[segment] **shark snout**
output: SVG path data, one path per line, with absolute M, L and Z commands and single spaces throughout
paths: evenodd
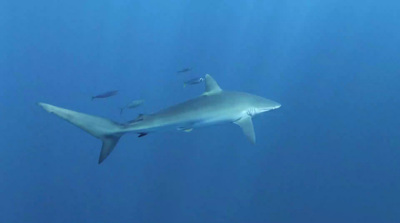
M 277 109 L 281 107 L 281 104 L 276 102 L 276 104 L 271 108 L 273 109 Z
M 270 99 L 267 107 L 268 109 L 266 110 L 273 110 L 277 109 L 281 107 L 281 104 L 277 102 L 271 100 Z
M 266 99 L 262 101 L 262 102 L 258 107 L 257 105 L 256 113 L 261 113 L 271 111 L 277 109 L 281 107 L 281 104 L 277 102 L 267 99 Z

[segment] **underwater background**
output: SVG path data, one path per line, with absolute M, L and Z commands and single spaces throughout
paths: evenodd
M 400 62 L 400 3 L 395 1 L 293 0 L 195 0 L 158 0 L 52 1 L 2 0 L 0 8 L 0 222 L 327 222 L 400 222 L 400 120 L 399 116 Z M 101 166 L 97 164 L 101 142 L 79 129 L 40 108 L 36 103 L 44 102 L 86 113 L 106 117 L 119 122 L 131 120 L 141 113 L 151 113 L 202 94 L 204 84 L 183 87 L 183 81 L 203 76 L 210 73 L 223 89 L 248 92 L 268 98 L 283 104 L 279 110 L 262 114 L 253 119 L 257 140 L 257 145 L 250 144 L 236 125 L 228 124 L 196 129 L 189 133 L 175 131 L 158 133 L 139 138 L 133 134 L 123 137 L 114 151 Z M 146 100 L 142 106 L 119 113 L 119 108 L 134 99 Z M 90 101 L 92 96 L 110 90 L 119 90 L 118 96 Z M 186 67 L 193 68 L 190 72 L 176 73 Z

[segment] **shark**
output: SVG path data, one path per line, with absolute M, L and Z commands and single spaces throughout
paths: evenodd
M 59 107 L 45 103 L 39 102 L 38 105 L 48 112 L 53 114 L 69 122 L 87 132 L 102 141 L 102 145 L 99 157 L 98 164 L 102 163 L 110 154 L 113 151 L 121 137 L 127 133 L 137 133 L 139 138 L 155 132 L 173 130 L 188 132 L 196 128 L 224 123 L 233 123 L 239 126 L 251 143 L 255 144 L 256 138 L 252 118 L 259 114 L 280 108 L 281 104 L 272 100 L 244 92 L 226 91 L 221 89 L 217 82 L 209 74 L 205 74 L 205 89 L 204 93 L 197 97 L 169 107 L 158 112 L 146 115 L 142 114 L 135 119 L 125 123 L 118 123 L 105 118 L 86 114 Z

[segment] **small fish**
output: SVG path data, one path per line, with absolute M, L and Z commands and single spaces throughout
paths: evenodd
M 176 72 L 178 73 L 182 73 L 187 72 L 192 70 L 192 68 L 185 68 Z
M 94 96 L 92 96 L 91 100 L 93 100 L 99 98 L 106 98 L 116 95 L 118 92 L 118 90 L 116 90 L 107 92 Z
M 188 85 L 193 85 L 198 84 L 204 81 L 204 78 L 200 77 L 201 78 L 194 78 L 184 82 L 184 87 L 186 87 Z
M 124 107 L 120 108 L 120 114 L 122 114 L 123 110 L 126 109 L 132 109 L 137 107 L 144 103 L 144 100 L 134 100 L 132 101 L 126 105 Z

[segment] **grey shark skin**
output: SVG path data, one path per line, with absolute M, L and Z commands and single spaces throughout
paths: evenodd
M 205 91 L 201 96 L 170 107 L 153 114 L 147 115 L 141 115 L 135 120 L 122 124 L 117 123 L 104 118 L 89 115 L 43 103 L 37 103 L 45 110 L 58 116 L 79 127 L 97 138 L 101 139 L 103 143 L 99 159 L 99 163 L 103 162 L 106 157 L 111 153 L 121 136 L 130 132 L 137 133 L 141 137 L 153 132 L 167 130 L 179 130 L 188 132 L 195 128 L 222 123 L 234 123 L 240 126 L 248 139 L 255 144 L 255 134 L 252 121 L 252 117 L 258 114 L 279 108 L 280 104 L 271 100 L 247 93 L 237 92 L 223 91 L 212 77 L 207 74 L 205 78 Z

